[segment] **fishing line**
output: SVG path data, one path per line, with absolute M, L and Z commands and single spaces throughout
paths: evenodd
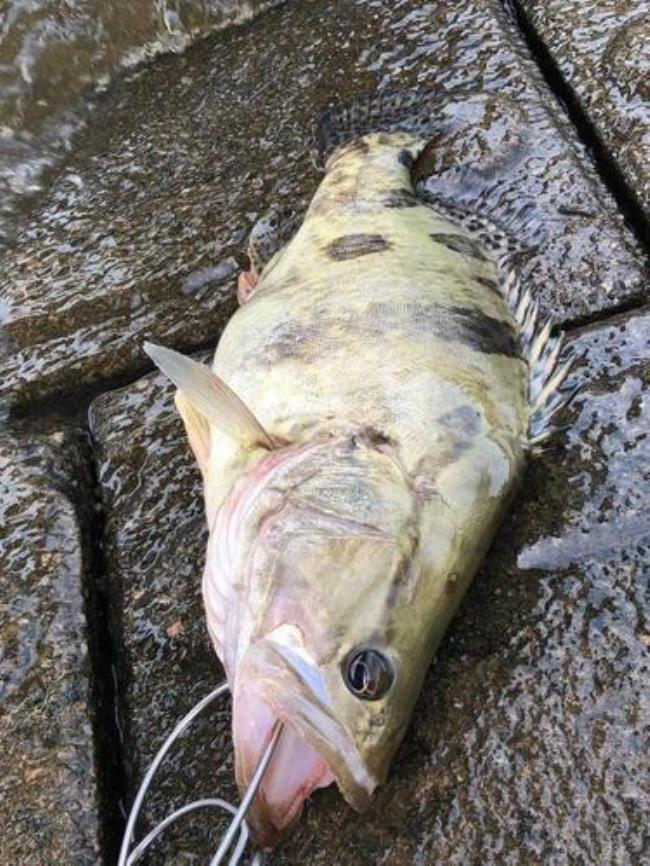
M 167 737 L 148 768 L 139 788 L 130 811 L 121 846 L 117 866 L 134 866 L 143 856 L 158 837 L 176 820 L 192 812 L 202 809 L 217 809 L 231 813 L 233 817 L 216 853 L 210 861 L 210 866 L 221 866 L 238 833 L 238 839 L 227 866 L 238 866 L 242 861 L 249 838 L 249 831 L 245 818 L 269 765 L 283 728 L 282 722 L 276 721 L 268 743 L 258 762 L 251 781 L 238 807 L 220 798 L 202 798 L 179 808 L 162 820 L 136 845 L 134 838 L 136 825 L 147 792 L 154 778 L 170 749 L 199 714 L 217 699 L 229 691 L 228 684 L 224 682 L 198 702 L 176 725 Z M 263 856 L 257 851 L 250 862 L 250 866 L 261 866 Z
M 217 852 L 211 861 L 209 866 L 220 866 L 224 857 L 231 845 L 235 835 L 240 828 L 245 826 L 245 816 L 255 796 L 267 769 L 283 728 L 283 724 L 279 720 L 275 722 L 269 742 L 264 752 L 259 760 L 250 784 L 245 793 L 241 803 L 221 843 Z M 234 866 L 231 859 L 229 866 Z

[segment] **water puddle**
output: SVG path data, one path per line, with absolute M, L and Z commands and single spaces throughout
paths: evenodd
M 128 3 L 111 0 L 9 0 L 0 11 L 0 245 L 10 242 L 17 215 L 30 198 L 42 190 L 47 177 L 71 148 L 73 139 L 91 108 L 92 96 L 104 89 L 117 71 L 165 52 L 181 52 L 197 40 L 215 31 L 251 18 L 261 10 L 277 4 L 279 0 L 136 0 Z

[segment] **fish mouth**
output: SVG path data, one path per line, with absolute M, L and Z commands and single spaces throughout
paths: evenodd
M 318 788 L 324 787 L 335 781 L 335 776 L 328 764 L 310 742 L 305 739 L 297 727 L 275 712 L 269 705 L 250 690 L 243 689 L 238 694 L 234 719 L 236 733 L 236 777 L 242 793 L 249 785 L 260 757 L 268 743 L 275 722 L 279 719 L 283 722 L 283 728 L 272 758 L 248 813 L 247 820 L 256 842 L 262 848 L 274 847 L 301 816 L 305 800 Z
M 336 782 L 346 800 L 357 810 L 365 809 L 378 781 L 368 772 L 350 736 L 329 710 L 323 682 L 317 667 L 304 651 L 299 629 L 286 625 L 278 628 L 268 637 L 249 648 L 237 671 L 233 707 L 233 732 L 237 783 L 242 793 L 249 786 L 259 760 L 270 739 L 274 725 L 279 719 L 283 724 L 282 733 L 247 817 L 255 841 L 264 849 L 275 846 L 300 817 L 306 799 L 317 789 Z

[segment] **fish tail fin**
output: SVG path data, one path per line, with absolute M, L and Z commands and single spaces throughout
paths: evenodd
M 427 139 L 432 135 L 436 126 L 435 117 L 438 109 L 443 106 L 447 98 L 438 90 L 398 91 L 388 90 L 361 95 L 349 103 L 332 107 L 323 114 L 314 129 L 314 160 L 317 166 L 322 168 L 330 156 L 338 147 L 374 132 L 404 132 Z

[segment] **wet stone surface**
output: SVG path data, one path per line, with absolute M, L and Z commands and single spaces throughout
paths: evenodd
M 650 42 L 647 4 L 636 0 L 619 0 L 615 3 L 603 0 L 520 0 L 519 4 L 525 11 L 564 76 L 580 100 L 586 112 L 614 159 L 620 166 L 630 187 L 650 214 Z
M 583 356 L 572 379 L 583 387 L 564 417 L 569 426 L 551 451 L 531 464 L 523 488 L 431 669 L 411 727 L 395 761 L 388 783 L 378 791 L 370 812 L 360 817 L 346 806 L 334 788 L 319 792 L 311 801 L 293 837 L 267 860 L 272 865 L 308 863 L 348 866 L 419 864 L 611 864 L 633 866 L 642 860 L 649 799 L 643 788 L 648 769 L 646 732 L 650 716 L 644 685 L 648 672 L 647 572 L 650 541 L 650 515 L 646 498 L 650 460 L 647 415 L 650 316 L 639 314 L 590 328 L 576 335 L 576 348 Z M 123 704 L 132 771 L 138 778 L 173 722 L 222 676 L 206 637 L 199 595 L 205 541 L 199 481 L 173 409 L 171 388 L 157 375 L 96 401 L 93 414 L 104 498 L 109 516 L 106 541 L 110 572 L 121 595 Z M 228 706 L 220 706 L 200 722 L 176 754 L 151 803 L 157 817 L 190 798 L 212 794 L 233 795 Z M 164 849 L 164 862 L 187 863 L 191 854 L 205 859 L 212 850 L 219 825 L 202 819 L 188 823 Z M 160 847 L 150 862 L 163 862 Z
M 558 105 L 552 100 L 498 0 L 456 3 L 374 0 L 288 3 L 235 30 L 212 38 L 179 56 L 165 57 L 117 81 L 99 103 L 93 122 L 77 141 L 73 155 L 4 258 L 0 275 L 3 329 L 0 333 L 0 395 L 10 402 L 43 399 L 47 394 L 94 388 L 146 369 L 140 345 L 143 336 L 185 349 L 213 344 L 233 306 L 235 274 L 253 218 L 272 204 L 301 205 L 313 194 L 318 178 L 309 161 L 310 127 L 320 108 L 377 87 L 434 87 L 445 93 L 460 89 L 484 96 L 449 97 L 431 167 L 441 175 L 432 183 L 436 191 L 488 213 L 536 251 L 537 270 L 529 276 L 543 302 L 563 318 L 576 318 L 629 301 L 642 291 L 634 240 L 625 228 Z
M 101 862 L 99 850 L 99 806 L 97 797 L 90 701 L 90 676 L 83 594 L 87 570 L 87 553 L 83 525 L 79 524 L 76 502 L 87 486 L 86 450 L 80 437 L 59 433 L 19 440 L 6 434 L 0 436 L 0 570 L 3 579 L 0 600 L 0 735 L 2 750 L 0 781 L 0 863 L 85 866 Z
M 255 0 L 205 0 L 199 3 L 182 0 L 132 0 L 127 4 L 110 0 L 67 0 L 63 7 L 55 0 L 6 0 L 1 8 L 0 52 L 0 248 L 10 240 L 17 215 L 27 205 L 25 198 L 41 191 L 91 109 L 93 92 L 121 68 L 166 51 L 179 51 L 201 36 L 250 17 L 269 4 Z
M 96 443 L 100 484 L 106 515 L 105 555 L 110 584 L 113 625 L 118 647 L 117 667 L 121 726 L 126 735 L 125 758 L 128 778 L 139 781 L 169 728 L 225 676 L 207 638 L 200 588 L 204 550 L 207 540 L 200 477 L 184 440 L 182 425 L 173 408 L 172 390 L 161 375 L 146 377 L 131 387 L 99 397 L 93 404 L 91 423 Z M 148 801 L 147 813 L 162 816 L 197 796 L 215 795 L 236 799 L 231 756 L 228 697 L 201 715 L 186 738 L 186 747 L 171 755 Z M 198 838 L 185 835 L 180 850 L 190 855 L 211 836 L 206 828 L 216 824 L 212 839 L 218 841 L 218 821 L 194 820 Z

